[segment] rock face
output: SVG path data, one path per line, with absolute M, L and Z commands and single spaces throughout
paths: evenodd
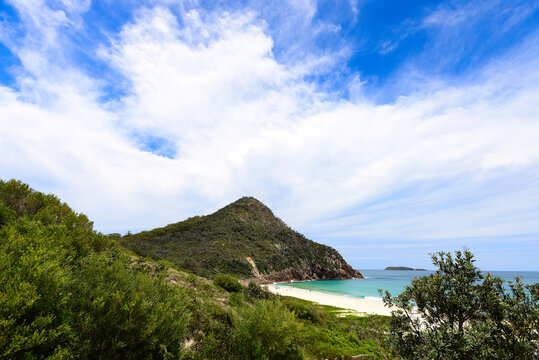
M 308 265 L 300 269 L 289 268 L 281 271 L 273 272 L 269 274 L 255 277 L 255 280 L 260 283 L 265 283 L 293 281 L 319 280 L 342 279 L 351 279 L 355 278 L 359 279 L 364 278 L 359 271 L 354 269 L 349 265 L 345 263 L 343 267 L 336 269 L 326 269 L 316 264 L 310 266 Z
M 164 227 L 123 237 L 122 241 L 124 245 L 138 254 L 156 259 L 168 260 L 199 275 L 210 277 L 218 273 L 228 273 L 254 279 L 261 283 L 281 281 L 301 280 L 362 278 L 361 274 L 350 266 L 335 249 L 312 241 L 290 228 L 281 220 L 274 215 L 271 210 L 259 201 L 251 197 L 244 197 L 210 215 L 191 218 L 181 222 Z

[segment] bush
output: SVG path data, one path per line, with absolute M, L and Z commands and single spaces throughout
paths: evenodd
M 219 274 L 213 279 L 213 283 L 229 292 L 238 292 L 242 290 L 243 290 L 243 286 L 241 285 L 237 279 L 230 275 L 224 274 Z
M 13 214 L 9 217 L 13 220 L 23 217 L 40 222 L 43 225 L 58 225 L 62 224 L 69 228 L 83 230 L 92 229 L 93 223 L 89 221 L 85 215 L 75 213 L 67 204 L 63 203 L 54 195 L 46 195 L 31 189 L 28 185 L 15 180 L 10 180 L 6 182 L 0 180 L 0 200 Z
M 70 285 L 69 290 L 71 294 L 70 309 L 72 317 L 69 321 L 77 338 L 72 351 L 83 359 L 131 359 L 146 358 L 161 359 L 167 354 L 177 358 L 182 352 L 181 345 L 186 333 L 189 313 L 186 307 L 187 299 L 180 289 L 164 282 L 160 279 L 153 279 L 131 266 L 120 256 L 117 260 L 114 252 L 89 256 L 81 262 L 79 273 Z
M 438 268 L 435 274 L 415 279 L 398 297 L 391 297 L 387 291 L 384 297 L 385 305 L 395 306 L 399 309 L 393 312 L 390 324 L 390 339 L 394 349 L 405 359 L 537 359 L 539 355 L 537 345 L 539 338 L 539 284 L 525 287 L 519 279 L 511 287 L 511 293 L 505 292 L 502 279 L 483 274 L 474 264 L 473 255 L 468 251 L 457 251 L 454 258 L 450 253 L 439 253 L 432 256 L 433 262 Z M 411 314 L 416 307 L 420 316 Z
M 5 359 L 25 358 L 30 359 L 58 355 L 67 351 L 65 341 L 69 334 L 69 325 L 64 321 L 66 314 L 63 305 L 67 304 L 66 287 L 71 274 L 66 263 L 66 250 L 61 247 L 48 246 L 47 239 L 37 224 L 33 222 L 26 222 L 17 226 L 5 226 L 0 229 L 0 358 Z
M 275 360 L 286 359 L 290 360 L 303 359 L 303 354 L 301 349 L 302 337 L 301 339 L 302 327 L 295 317 L 288 309 L 278 302 L 268 301 L 256 301 L 253 306 L 246 309 L 240 313 L 240 319 L 236 327 L 234 336 L 237 345 L 236 348 L 238 359 L 255 360 Z
M 5 224 L 9 223 L 15 216 L 13 211 L 8 207 L 0 200 L 0 227 Z
M 277 296 L 261 287 L 260 285 L 253 281 L 250 281 L 247 286 L 244 290 L 244 294 L 247 299 L 254 300 L 272 300 L 277 298 Z
M 76 214 L 52 195 L 43 195 L 16 181 L 0 182 L 0 216 L 3 222 L 0 228 L 0 359 L 59 359 L 64 358 L 91 359 L 161 359 L 180 356 L 190 314 L 186 307 L 188 301 L 181 290 L 137 270 L 109 237 L 94 232 L 89 221 L 84 215 Z
M 324 312 L 318 309 L 314 306 L 304 301 L 292 298 L 287 298 L 289 299 L 282 300 L 282 303 L 299 318 L 301 319 L 310 321 L 314 323 L 324 324 L 327 316 Z
M 244 298 L 241 292 L 232 292 L 229 297 L 229 301 L 230 305 L 237 307 L 242 306 Z

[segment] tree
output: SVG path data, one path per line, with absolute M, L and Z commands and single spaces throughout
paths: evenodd
M 455 256 L 443 252 L 432 255 L 432 262 L 438 268 L 434 274 L 414 279 L 411 284 L 400 295 L 393 297 L 386 291 L 384 298 L 385 305 L 398 308 L 392 314 L 389 339 L 396 352 L 405 359 L 539 359 L 539 284 L 525 286 L 518 277 L 515 283 L 510 282 L 509 289 L 504 288 L 504 280 L 481 272 L 475 265 L 472 253 L 466 250 L 455 252 Z

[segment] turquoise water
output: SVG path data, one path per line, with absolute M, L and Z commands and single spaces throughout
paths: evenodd
M 366 279 L 336 280 L 328 280 L 286 283 L 280 285 L 340 295 L 363 298 L 374 300 L 381 300 L 378 289 L 387 290 L 394 296 L 400 294 L 413 278 L 428 275 L 434 273 L 431 271 L 397 271 L 375 270 L 359 270 Z M 539 272 L 515 271 L 491 271 L 490 274 L 497 276 L 507 281 L 514 281 L 516 276 L 521 276 L 524 284 L 528 284 L 539 283 Z

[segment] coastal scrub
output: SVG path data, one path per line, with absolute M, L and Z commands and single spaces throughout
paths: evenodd
M 440 252 L 432 256 L 432 262 L 438 268 L 434 274 L 414 279 L 399 296 L 393 297 L 386 291 L 384 298 L 384 304 L 398 308 L 391 316 L 389 337 L 394 350 L 404 359 L 518 359 L 522 360 L 539 358 L 539 284 L 525 286 L 518 278 L 505 289 L 503 279 L 482 273 L 475 265 L 472 253 L 468 251 L 456 251 L 454 256 L 449 253 Z

